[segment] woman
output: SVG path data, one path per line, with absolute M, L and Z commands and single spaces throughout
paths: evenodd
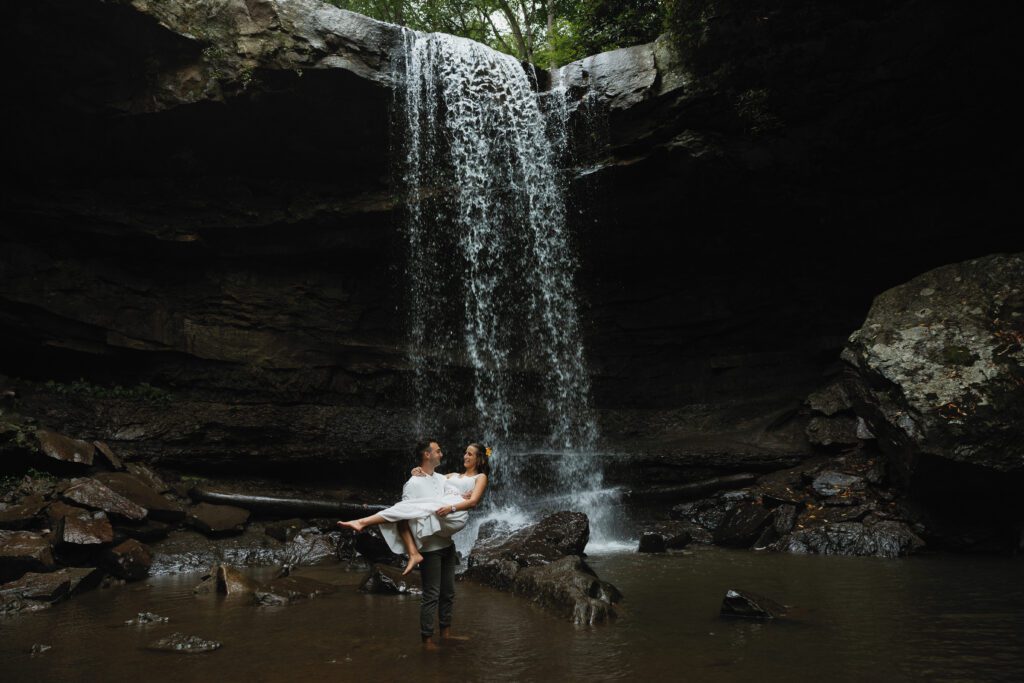
M 490 450 L 477 442 L 468 445 L 463 457 L 464 471 L 460 474 L 447 474 L 443 493 L 441 497 L 408 499 L 369 517 L 351 521 L 339 521 L 338 525 L 359 532 L 369 526 L 380 525 L 382 534 L 393 552 L 407 554 L 409 559 L 403 575 L 413 570 L 423 559 L 419 551 L 420 539 L 435 535 L 452 535 L 464 527 L 468 518 L 468 511 L 478 505 L 487 486 L 488 480 Z M 418 466 L 412 472 L 412 476 L 427 476 Z M 441 518 L 446 518 L 443 525 Z

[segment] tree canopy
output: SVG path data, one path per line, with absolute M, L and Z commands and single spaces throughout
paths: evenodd
M 633 0 L 627 3 L 616 0 L 328 0 L 331 4 L 389 22 L 428 32 L 442 32 L 470 38 L 543 67 L 560 65 L 595 53 L 654 40 L 663 30 L 666 12 L 673 0 Z

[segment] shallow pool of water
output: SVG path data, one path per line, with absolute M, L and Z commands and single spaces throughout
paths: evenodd
M 372 596 L 355 592 L 363 575 L 338 565 L 303 569 L 302 574 L 341 585 L 339 593 L 281 608 L 258 607 L 217 595 L 192 595 L 198 576 L 155 577 L 141 583 L 88 593 L 44 611 L 0 620 L 0 654 L 5 680 L 285 681 L 298 679 L 384 681 L 410 677 L 416 680 L 605 680 L 647 678 L 702 681 L 789 681 L 823 677 L 834 680 L 1018 680 L 1024 667 L 1024 563 L 1019 559 L 964 557 L 923 557 L 900 560 L 786 555 L 702 547 L 662 556 L 618 552 L 591 555 L 591 566 L 625 593 L 620 619 L 612 625 L 579 629 L 541 611 L 522 599 L 469 583 L 458 583 L 455 628 L 474 640 L 432 653 L 421 652 L 417 635 L 418 597 Z M 791 620 L 766 623 L 725 620 L 716 615 L 727 588 L 740 588 L 763 594 L 793 607 Z M 197 656 L 147 652 L 144 645 L 176 630 L 223 642 L 221 650 Z M 129 627 L 123 623 L 143 610 L 169 617 L 168 623 Z M 54 646 L 40 656 L 27 654 L 34 642 Z

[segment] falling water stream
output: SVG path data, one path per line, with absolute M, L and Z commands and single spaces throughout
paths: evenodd
M 563 87 L 538 94 L 518 60 L 470 40 L 443 34 L 421 34 L 406 29 L 395 103 L 396 159 L 406 207 L 404 224 L 408 238 L 410 345 L 421 433 L 436 431 L 442 409 L 459 400 L 451 379 L 460 366 L 472 370 L 469 386 L 479 433 L 494 449 L 490 515 L 476 515 L 476 522 L 492 517 L 523 524 L 544 504 L 587 512 L 595 545 L 609 542 L 608 511 L 614 492 L 602 486 L 602 473 L 593 456 L 598 435 L 580 327 L 580 316 L 573 280 L 577 266 L 566 224 L 567 105 Z M 476 531 L 470 529 L 463 543 L 471 543 Z

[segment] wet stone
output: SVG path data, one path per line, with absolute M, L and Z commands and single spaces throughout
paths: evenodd
M 843 494 L 850 491 L 858 491 L 864 489 L 864 481 L 862 477 L 842 473 L 834 471 L 824 471 L 815 478 L 812 485 L 815 491 L 820 495 L 824 497 L 829 497 Z
M 130 501 L 148 510 L 149 517 L 155 519 L 163 521 L 181 521 L 186 514 L 180 505 L 164 497 L 142 479 L 128 472 L 98 473 L 93 478 Z
M 763 596 L 743 590 L 730 589 L 725 593 L 719 614 L 723 617 L 757 619 L 775 619 L 785 615 L 786 609 L 783 605 Z
M 361 533 L 354 535 L 354 548 L 358 554 L 362 556 L 372 563 L 384 563 L 403 567 L 405 563 L 400 555 L 393 553 L 377 527 L 372 527 Z
M 222 564 L 217 567 L 215 574 L 217 591 L 230 597 L 252 596 L 258 588 L 256 582 L 251 579 L 238 569 L 227 565 Z
M 847 446 L 859 443 L 858 428 L 858 419 L 853 416 L 842 415 L 831 417 L 815 417 L 810 420 L 806 428 L 805 432 L 810 443 L 822 446 Z
M 205 503 L 199 503 L 188 510 L 187 521 L 190 525 L 209 535 L 222 535 L 242 532 L 249 517 L 248 511 L 238 507 Z
M 7 597 L 0 593 L 0 615 L 7 616 L 18 614 L 34 612 L 49 608 L 51 603 L 25 599 L 14 597 Z
M 101 511 L 91 513 L 84 510 L 63 515 L 55 527 L 55 539 L 58 544 L 75 545 L 98 545 L 113 542 L 113 530 L 105 513 Z
M 772 511 L 753 501 L 743 501 L 727 512 L 715 533 L 714 538 L 716 544 L 735 547 L 750 547 L 761 535 L 764 529 L 770 524 Z
M 407 575 L 402 575 L 401 570 L 384 564 L 375 564 L 366 578 L 361 585 L 359 590 L 366 593 L 383 594 L 422 594 L 422 584 L 418 572 L 411 572 Z
M 512 592 L 528 597 L 535 603 L 548 610 L 566 618 L 578 625 L 591 625 L 606 622 L 616 617 L 615 604 L 622 599 L 621 593 L 612 585 L 599 579 L 580 557 L 569 555 L 545 565 L 524 568 L 515 575 L 512 584 Z
M 72 479 L 71 485 L 62 494 L 63 499 L 94 509 L 101 510 L 111 515 L 116 515 L 131 520 L 143 520 L 148 514 L 146 509 L 119 494 L 97 480 L 89 478 Z
M 136 617 L 125 621 L 125 625 L 144 625 L 154 623 L 168 623 L 170 618 L 161 616 L 151 612 L 139 612 Z
M 99 584 L 103 574 L 100 569 L 93 567 L 69 567 L 50 572 L 39 573 L 31 572 L 27 573 L 18 580 L 0 586 L 0 595 L 28 600 L 47 602 L 55 602 L 76 593 L 94 588 Z
M 38 440 L 40 451 L 49 457 L 62 462 L 91 466 L 93 463 L 95 448 L 91 443 L 71 438 L 49 430 L 41 429 L 36 431 L 36 436 Z
M 309 526 L 306 522 L 300 519 L 289 519 L 268 524 L 265 528 L 265 533 L 269 536 L 285 543 L 292 541 L 300 532 Z
M 44 498 L 40 495 L 30 495 L 22 500 L 17 504 L 0 511 L 0 529 L 15 530 L 25 529 L 33 524 L 39 514 L 46 505 Z
M 641 534 L 638 547 L 638 552 L 645 553 L 659 553 L 666 552 L 667 548 L 664 536 L 658 533 L 649 531 L 646 531 Z
M 148 486 L 153 489 L 158 493 L 163 494 L 172 491 L 172 487 L 167 484 L 158 474 L 151 469 L 143 465 L 134 463 L 126 465 L 128 473 L 141 480 Z
M 152 650 L 175 653 L 188 654 L 195 654 L 214 651 L 223 645 L 217 641 L 203 639 L 197 636 L 174 633 L 149 644 L 148 648 Z
M 298 600 L 311 599 L 323 595 L 337 592 L 338 587 L 330 584 L 303 577 L 285 576 L 273 580 L 256 591 L 255 598 L 257 603 L 265 605 L 284 605 Z
M 794 553 L 808 553 L 832 555 L 873 556 L 893 558 L 914 553 L 925 545 L 924 541 L 913 532 L 905 523 L 893 521 L 882 521 L 871 525 L 854 522 L 843 522 L 795 531 L 780 543 L 781 549 Z
M 121 460 L 104 441 L 94 441 L 93 444 L 102 458 L 105 459 L 108 464 L 116 470 L 124 470 L 125 466 Z
M 41 534 L 25 531 L 0 531 L 0 581 L 5 582 L 15 579 L 30 571 L 45 571 L 54 567 L 54 559 L 50 542 L 46 537 Z
M 118 542 L 132 538 L 144 543 L 151 543 L 167 537 L 173 526 L 166 523 L 148 519 L 139 522 L 129 523 L 124 522 L 114 525 L 115 539 Z
M 110 572 L 119 577 L 129 580 L 138 580 L 147 577 L 152 561 L 152 557 L 148 548 L 132 538 L 107 551 L 103 559 L 105 565 Z
M 42 654 L 51 649 L 53 647 L 50 645 L 39 643 L 34 643 L 29 650 L 29 654 L 33 656 L 37 656 Z

